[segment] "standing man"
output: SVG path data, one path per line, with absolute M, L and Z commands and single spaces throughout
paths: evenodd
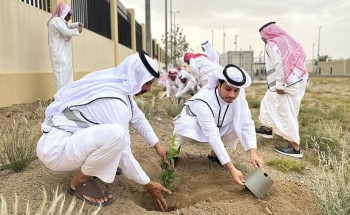
M 185 106 L 180 114 L 174 120 L 174 130 L 176 147 L 179 151 L 182 145 L 192 140 L 201 143 L 209 143 L 212 148 L 211 152 L 207 157 L 211 160 L 225 166 L 236 183 L 240 185 L 244 185 L 244 179 L 242 173 L 233 165 L 226 149 L 229 148 L 235 150 L 238 140 L 246 151 L 250 152 L 250 159 L 254 167 L 263 167 L 263 162 L 258 156 L 256 151 L 257 147 L 254 121 L 252 120 L 250 111 L 245 96 L 244 88 L 249 87 L 251 83 L 251 79 L 247 73 L 242 69 L 232 64 L 228 64 L 223 70 L 217 69 L 211 74 L 206 88 L 200 91 L 190 99 L 184 103 Z
M 45 112 L 45 119 L 41 127 L 43 134 L 37 145 L 37 156 L 47 167 L 54 171 L 77 171 L 71 180 L 68 192 L 93 205 L 108 205 L 114 201 L 114 197 L 99 186 L 93 176 L 97 177 L 106 183 L 113 183 L 118 165 L 122 170 L 125 176 L 144 186 L 150 192 L 158 210 L 164 211 L 168 208 L 161 191 L 171 192 L 158 183 L 151 181 L 138 162 L 132 154 L 129 130 L 129 124 L 133 126 L 140 135 L 147 141 L 149 146 L 153 147 L 158 155 L 166 162 L 166 152 L 143 113 L 138 107 L 133 97 L 150 91 L 155 78 L 159 78 L 159 72 L 154 60 L 142 52 L 129 56 L 117 67 L 91 73 L 61 89 L 55 96 L 54 102 L 49 105 Z
M 198 53 L 199 54 L 191 53 L 186 53 L 184 56 L 184 62 L 185 62 L 190 66 L 192 73 L 196 80 L 197 84 L 197 90 L 199 90 L 204 86 L 207 84 L 209 75 L 212 72 L 217 69 L 223 69 L 223 67 L 211 60 L 207 55 Z
M 213 61 L 218 64 L 219 64 L 219 55 L 218 53 L 209 41 L 207 41 L 203 43 L 202 42 L 201 46 L 204 53 Z
M 262 125 L 261 127 L 256 129 L 257 134 L 266 138 L 272 138 L 272 132 L 282 137 L 289 142 L 288 147 L 276 147 L 275 150 L 282 154 L 298 158 L 304 157 L 300 150 L 300 141 L 298 120 L 298 116 L 301 102 L 304 95 L 307 85 L 308 74 L 306 70 L 305 62 L 306 56 L 300 44 L 296 41 L 280 27 L 275 24 L 275 22 L 270 22 L 261 27 L 259 30 L 261 37 L 265 44 L 265 58 L 267 74 L 268 89 L 261 103 L 259 119 Z
M 57 91 L 69 83 L 73 82 L 72 52 L 71 45 L 70 41 L 72 36 L 77 36 L 82 32 L 83 24 L 79 22 L 80 23 L 68 23 L 72 15 L 72 11 L 69 6 L 61 2 L 59 2 L 56 9 L 54 13 L 47 23 L 48 27 L 49 52 L 50 56 L 53 73 Z

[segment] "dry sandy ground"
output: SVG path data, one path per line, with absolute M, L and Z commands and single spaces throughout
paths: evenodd
M 210 151 L 209 144 L 189 144 L 182 147 L 180 164 L 176 169 L 178 177 L 174 185 L 173 194 L 166 196 L 170 211 L 162 214 L 271 214 L 269 212 L 276 214 L 317 214 L 317 208 L 316 201 L 312 194 L 310 187 L 310 182 L 315 171 L 315 167 L 308 165 L 303 174 L 292 172 L 282 172 L 265 165 L 265 171 L 275 180 L 265 199 L 259 200 L 249 191 L 243 187 L 234 184 L 226 169 L 211 162 L 205 157 Z M 20 211 L 24 210 L 28 200 L 33 210 L 40 205 L 43 197 L 43 187 L 49 194 L 51 199 L 53 191 L 58 185 L 64 192 L 74 172 L 53 172 L 46 168 L 39 160 L 35 160 L 21 173 L 9 173 L 0 170 L 0 190 L 10 206 L 14 203 L 14 194 L 18 197 L 20 203 L 19 207 Z M 152 199 L 143 187 L 122 175 L 116 177 L 115 181 L 109 186 L 116 199 L 113 204 L 102 209 L 99 214 L 123 214 L 127 215 L 144 214 L 161 214 L 156 211 Z M 159 158 L 153 149 L 147 147 L 145 142 L 135 131 L 131 131 L 133 153 L 143 168 L 153 180 L 159 181 L 161 169 L 158 163 Z M 171 119 L 164 111 L 160 111 L 152 117 L 151 122 L 162 143 L 167 147 L 169 145 L 173 126 Z M 30 117 L 35 110 L 37 104 L 29 104 L 0 109 L 2 123 L 9 122 L 13 117 L 20 116 Z M 242 172 L 247 177 L 254 169 L 249 160 L 249 156 L 239 146 L 236 151 L 229 152 L 234 163 Z M 274 152 L 272 144 L 258 138 L 259 155 L 266 162 L 280 155 Z M 93 206 L 85 205 L 84 213 L 88 214 L 93 210 Z M 67 193 L 66 198 L 67 206 L 72 197 Z M 81 206 L 81 201 L 77 201 L 77 205 Z

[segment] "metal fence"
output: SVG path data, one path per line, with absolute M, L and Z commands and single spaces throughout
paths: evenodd
M 142 28 L 140 24 L 138 23 L 136 23 L 136 50 L 138 51 L 142 50 L 143 43 L 142 42 Z
M 88 29 L 94 32 L 107 38 L 111 39 L 111 27 L 110 0 L 72 0 L 72 7 L 73 13 L 72 22 L 80 22 L 84 24 L 84 28 Z M 131 15 L 127 9 L 118 1 L 118 36 L 119 43 L 131 49 Z M 28 4 L 50 13 L 52 12 L 50 5 L 50 0 L 19 0 Z M 139 51 L 142 49 L 142 28 L 140 24 L 136 21 L 136 50 Z
M 118 29 L 119 35 L 118 40 L 119 38 L 119 43 L 127 47 L 131 48 L 131 16 L 130 14 L 124 6 L 119 2 L 118 3 Z
M 84 27 L 90 30 L 107 38 L 111 39 L 111 33 L 110 10 L 110 0 L 98 0 L 100 1 L 92 0 L 72 0 L 73 22 L 80 22 L 84 24 Z
M 51 12 L 50 4 L 50 0 L 19 0 L 21 1 L 28 4 L 45 11 L 50 12 Z

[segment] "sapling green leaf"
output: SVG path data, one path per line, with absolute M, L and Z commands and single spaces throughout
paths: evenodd
M 162 166 L 162 170 L 159 180 L 160 178 L 161 183 L 168 189 L 172 190 L 174 189 L 173 184 L 177 176 L 174 169 L 174 158 L 180 157 L 179 156 L 179 154 L 176 148 L 175 139 L 175 135 L 172 135 L 171 142 L 171 143 L 168 150 L 167 155 L 168 164 L 164 163 L 164 161 L 162 160 L 160 160 L 161 168 Z

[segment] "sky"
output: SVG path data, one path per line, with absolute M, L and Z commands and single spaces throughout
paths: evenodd
M 274 21 L 296 40 L 301 44 L 305 51 L 308 59 L 317 58 L 318 51 L 320 55 L 328 55 L 333 59 L 350 58 L 350 0 L 344 0 L 235 0 L 168 0 L 168 31 L 170 31 L 170 14 L 172 14 L 172 23 L 174 27 L 174 19 L 177 26 L 182 29 L 190 48 L 195 52 L 201 52 L 201 43 L 209 40 L 217 51 L 221 54 L 228 51 L 235 51 L 235 35 L 237 35 L 237 51 L 242 50 L 242 51 L 253 50 L 256 58 L 263 55 L 264 44 L 258 31 L 260 27 L 270 21 Z M 163 47 L 161 40 L 162 36 L 165 35 L 165 0 L 150 0 L 151 4 L 151 27 L 152 37 Z M 141 23 L 145 23 L 145 0 L 119 0 L 128 9 L 134 9 L 137 22 Z M 171 4 L 174 13 L 169 13 Z

